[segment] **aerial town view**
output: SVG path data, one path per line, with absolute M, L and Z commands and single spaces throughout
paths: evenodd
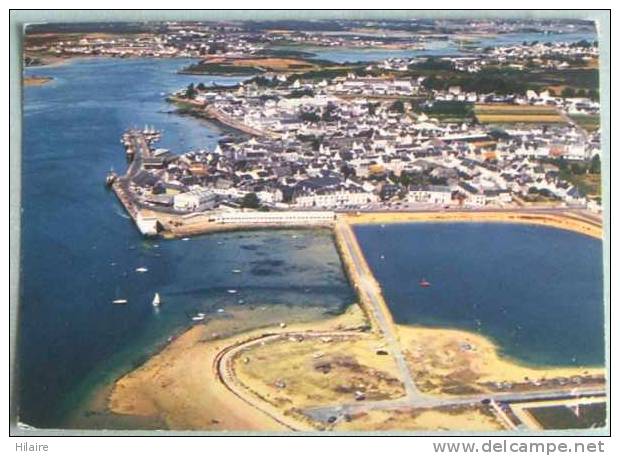
M 30 24 L 24 29 L 21 185 L 21 238 L 16 383 L 20 426 L 25 429 L 307 432 L 533 432 L 604 429 L 608 417 L 603 257 L 604 213 L 602 175 L 608 159 L 601 137 L 599 29 L 594 21 L 570 19 L 417 19 L 413 13 L 404 19 L 262 20 L 58 23 Z

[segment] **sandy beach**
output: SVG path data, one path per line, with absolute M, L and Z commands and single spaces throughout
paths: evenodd
M 596 223 L 578 214 L 568 211 L 560 213 L 537 213 L 524 211 L 522 212 L 499 211 L 495 212 L 486 211 L 470 212 L 405 212 L 365 213 L 357 215 L 344 215 L 340 217 L 349 224 L 376 224 L 424 222 L 468 222 L 517 223 L 546 226 L 567 230 L 601 239 L 603 231 L 600 223 Z
M 51 77 L 39 76 L 27 76 L 23 78 L 23 85 L 26 86 L 38 86 L 43 85 L 53 80 L 53 78 Z
M 340 331 L 358 328 L 367 324 L 358 306 L 353 305 L 342 315 L 332 318 L 317 320 L 320 314 L 315 311 L 314 321 L 303 323 L 291 323 L 281 328 L 282 319 L 291 311 L 284 306 L 275 310 L 268 307 L 251 310 L 240 310 L 231 312 L 231 318 L 195 325 L 188 330 L 140 367 L 117 380 L 108 397 L 107 408 L 113 413 L 120 415 L 131 415 L 154 419 L 165 424 L 165 429 L 178 430 L 198 430 L 290 431 L 290 429 L 235 394 L 222 383 L 214 366 L 218 355 L 225 349 L 266 334 L 311 331 Z M 247 330 L 249 326 L 260 326 L 265 323 L 261 328 Z M 300 422 L 298 426 L 302 430 L 306 425 Z M 305 318 L 313 314 L 305 314 Z
M 531 390 L 562 386 L 551 379 L 561 379 L 568 389 L 586 383 L 604 384 L 605 369 L 601 367 L 559 367 L 529 366 L 501 355 L 495 343 L 485 336 L 466 331 L 447 328 L 427 328 L 397 325 L 400 340 L 411 370 L 420 389 L 427 393 L 441 396 L 445 395 L 486 393 L 521 390 Z M 580 382 L 574 384 L 572 380 Z

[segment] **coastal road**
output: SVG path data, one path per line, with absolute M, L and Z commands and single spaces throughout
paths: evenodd
M 370 308 L 378 326 L 400 371 L 406 393 L 404 397 L 392 400 L 359 402 L 306 409 L 304 413 L 312 419 L 322 422 L 341 418 L 346 414 L 353 412 L 379 409 L 418 408 L 426 408 L 448 406 L 477 404 L 486 399 L 504 402 L 521 402 L 534 400 L 553 399 L 584 396 L 605 396 L 606 392 L 604 387 L 560 388 L 534 391 L 516 392 L 504 392 L 457 396 L 453 397 L 441 397 L 426 395 L 418 390 L 397 338 L 391 315 L 381 295 L 380 289 L 373 276 L 365 260 L 350 226 L 343 222 L 338 222 L 335 227 L 336 235 L 340 237 L 349 255 L 359 291 L 361 297 Z
M 360 250 L 351 228 L 347 223 L 337 222 L 335 228 L 337 236 L 340 236 L 351 258 L 351 266 L 357 279 L 357 286 L 361 297 L 369 305 L 377 325 L 383 336 L 389 351 L 393 357 L 400 372 L 407 398 L 411 400 L 420 399 L 421 393 L 416 386 L 397 337 L 392 319 L 383 300 L 380 290 Z
M 333 331 L 291 332 L 283 330 L 280 332 L 265 334 L 243 341 L 228 347 L 219 352 L 214 361 L 214 369 L 218 378 L 226 387 L 230 391 L 249 405 L 264 413 L 281 425 L 291 430 L 315 430 L 315 429 L 287 414 L 281 409 L 262 399 L 240 382 L 235 373 L 233 363 L 236 357 L 248 349 L 281 339 L 287 339 L 291 337 L 315 338 L 324 337 L 342 337 L 346 338 L 359 337 L 357 333 L 350 331 Z
M 316 421 L 327 423 L 342 419 L 345 415 L 354 413 L 365 412 L 373 410 L 386 410 L 430 408 L 464 405 L 471 405 L 480 404 L 484 400 L 493 400 L 497 402 L 523 402 L 547 400 L 572 399 L 582 397 L 597 397 L 606 396 L 606 391 L 604 387 L 586 387 L 572 389 L 562 388 L 536 391 L 491 393 L 450 397 L 435 397 L 425 395 L 413 400 L 406 397 L 392 400 L 361 402 L 304 409 L 304 414 Z

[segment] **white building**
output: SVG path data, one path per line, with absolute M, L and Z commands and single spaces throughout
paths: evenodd
M 212 220 L 217 223 L 230 224 L 264 224 L 287 225 L 329 224 L 335 221 L 335 214 L 331 211 L 271 211 L 267 212 L 259 211 L 230 211 L 228 212 L 220 212 L 213 215 Z
M 413 188 L 407 193 L 407 201 L 413 203 L 422 203 L 444 205 L 450 204 L 452 199 L 452 193 L 450 187 L 446 186 L 427 186 L 423 187 Z
M 361 191 L 340 190 L 334 191 L 327 191 L 308 194 L 295 197 L 294 205 L 298 207 L 316 207 L 333 208 L 349 206 L 358 206 L 376 202 L 379 200 L 378 195 Z
M 178 210 L 191 211 L 203 210 L 212 207 L 217 196 L 210 190 L 196 189 L 188 192 L 176 194 L 173 199 L 173 207 Z

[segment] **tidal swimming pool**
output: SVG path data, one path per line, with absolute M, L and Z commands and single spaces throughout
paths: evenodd
M 361 225 L 354 228 L 367 261 L 380 284 L 395 321 L 400 324 L 464 329 L 490 337 L 498 346 L 501 353 L 525 363 L 552 366 L 603 366 L 605 356 L 604 341 L 603 265 L 601 241 L 584 235 L 548 227 L 497 223 L 412 223 L 387 225 Z M 423 278 L 431 284 L 428 288 L 419 285 Z

